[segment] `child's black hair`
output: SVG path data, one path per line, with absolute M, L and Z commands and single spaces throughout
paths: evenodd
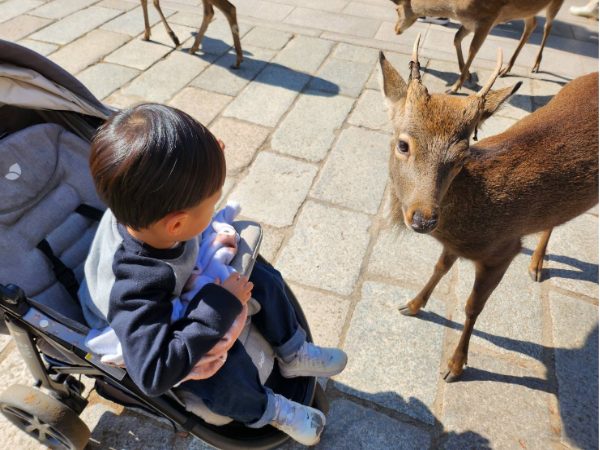
M 98 130 L 91 143 L 90 167 L 97 191 L 119 222 L 134 229 L 146 228 L 172 212 L 191 208 L 217 192 L 224 183 L 226 171 L 224 155 L 217 140 L 208 129 L 187 114 L 174 108 L 158 104 L 142 104 L 115 114 Z

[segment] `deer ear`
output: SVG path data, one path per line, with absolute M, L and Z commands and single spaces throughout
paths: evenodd
M 395 68 L 390 63 L 385 57 L 383 53 L 380 50 L 379 57 L 381 73 L 380 80 L 380 84 L 382 92 L 391 112 L 392 107 L 400 102 L 403 106 L 407 93 L 407 85 Z
M 522 82 L 519 82 L 513 86 L 502 89 L 496 90 L 491 90 L 485 95 L 483 107 L 483 112 L 481 116 L 480 121 L 481 122 L 485 120 L 494 114 L 507 99 L 515 93 L 521 86 Z

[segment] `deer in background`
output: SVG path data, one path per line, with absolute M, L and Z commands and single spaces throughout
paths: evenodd
M 494 113 L 519 87 L 521 83 L 499 90 L 490 90 L 501 70 L 502 58 L 500 49 L 495 71 L 485 86 L 476 94 L 463 97 L 429 93 L 420 78 L 417 37 L 407 83 L 380 52 L 383 91 L 394 128 L 389 164 L 392 221 L 420 233 L 428 233 L 444 246 L 430 279 L 422 290 L 400 310 L 404 315 L 416 315 L 426 304 L 435 287 L 459 257 L 474 261 L 476 275 L 474 285 L 465 307 L 466 320 L 460 341 L 448 364 L 449 370 L 444 378 L 450 380 L 460 375 L 467 360 L 469 341 L 476 320 L 516 254 L 520 253 L 522 236 L 542 231 L 542 237 L 532 257 L 529 272 L 534 280 L 540 281 L 544 256 L 551 230 L 586 211 L 598 202 L 598 73 L 586 75 L 567 84 L 548 104 L 522 119 L 502 133 L 482 140 L 470 147 L 469 138 L 477 127 Z
M 524 19 L 525 26 L 518 45 L 507 66 L 500 73 L 501 77 L 508 74 L 512 68 L 519 53 L 535 28 L 537 23 L 535 15 L 546 7 L 546 20 L 541 45 L 531 72 L 538 72 L 545 44 L 552 28 L 553 21 L 564 0 L 419 0 L 392 0 L 397 6 L 398 19 L 395 28 L 396 33 L 400 34 L 411 26 L 419 17 L 428 16 L 449 17 L 462 23 L 454 38 L 454 44 L 456 49 L 460 73 L 460 77 L 446 93 L 456 93 L 466 80 L 470 80 L 469 69 L 474 58 L 492 28 L 497 24 L 517 19 Z M 467 61 L 464 61 L 462 50 L 462 41 L 470 32 L 475 32 L 470 46 Z
M 239 34 L 239 27 L 237 21 L 236 9 L 234 5 L 226 0 L 202 0 L 204 12 L 203 20 L 192 46 L 189 51 L 192 55 L 197 51 L 208 27 L 214 16 L 214 6 L 222 11 L 226 18 L 230 26 L 232 32 L 236 54 L 236 62 L 233 68 L 238 68 L 243 60 L 243 56 Z M 174 43 L 176 47 L 180 45 L 178 38 L 170 27 L 160 7 L 160 0 L 153 0 L 153 3 L 159 14 L 168 34 Z M 151 32 L 148 16 L 148 0 L 141 0 L 144 18 L 145 27 L 144 40 L 149 40 Z

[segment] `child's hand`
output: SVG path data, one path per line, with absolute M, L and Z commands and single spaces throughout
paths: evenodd
M 232 294 L 238 298 L 243 305 L 246 305 L 250 298 L 253 287 L 253 283 L 249 281 L 248 277 L 240 275 L 239 273 L 232 273 L 222 284 L 219 279 L 215 280 L 215 284 L 221 285 L 222 287 L 226 289 Z

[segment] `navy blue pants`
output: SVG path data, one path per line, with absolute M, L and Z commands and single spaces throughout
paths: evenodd
M 256 424 L 263 416 L 267 407 L 267 391 L 260 381 L 258 371 L 240 341 L 236 341 L 228 353 L 227 360 L 221 369 L 209 379 L 188 381 L 178 387 L 200 397 L 211 411 L 246 424 Z M 252 296 L 261 304 L 261 310 L 252 317 L 252 322 L 266 339 L 274 348 L 278 356 L 284 358 L 295 353 L 305 340 L 306 335 L 300 327 L 293 307 L 286 294 L 281 274 L 273 268 L 264 264 L 256 263 L 250 279 L 254 284 Z

